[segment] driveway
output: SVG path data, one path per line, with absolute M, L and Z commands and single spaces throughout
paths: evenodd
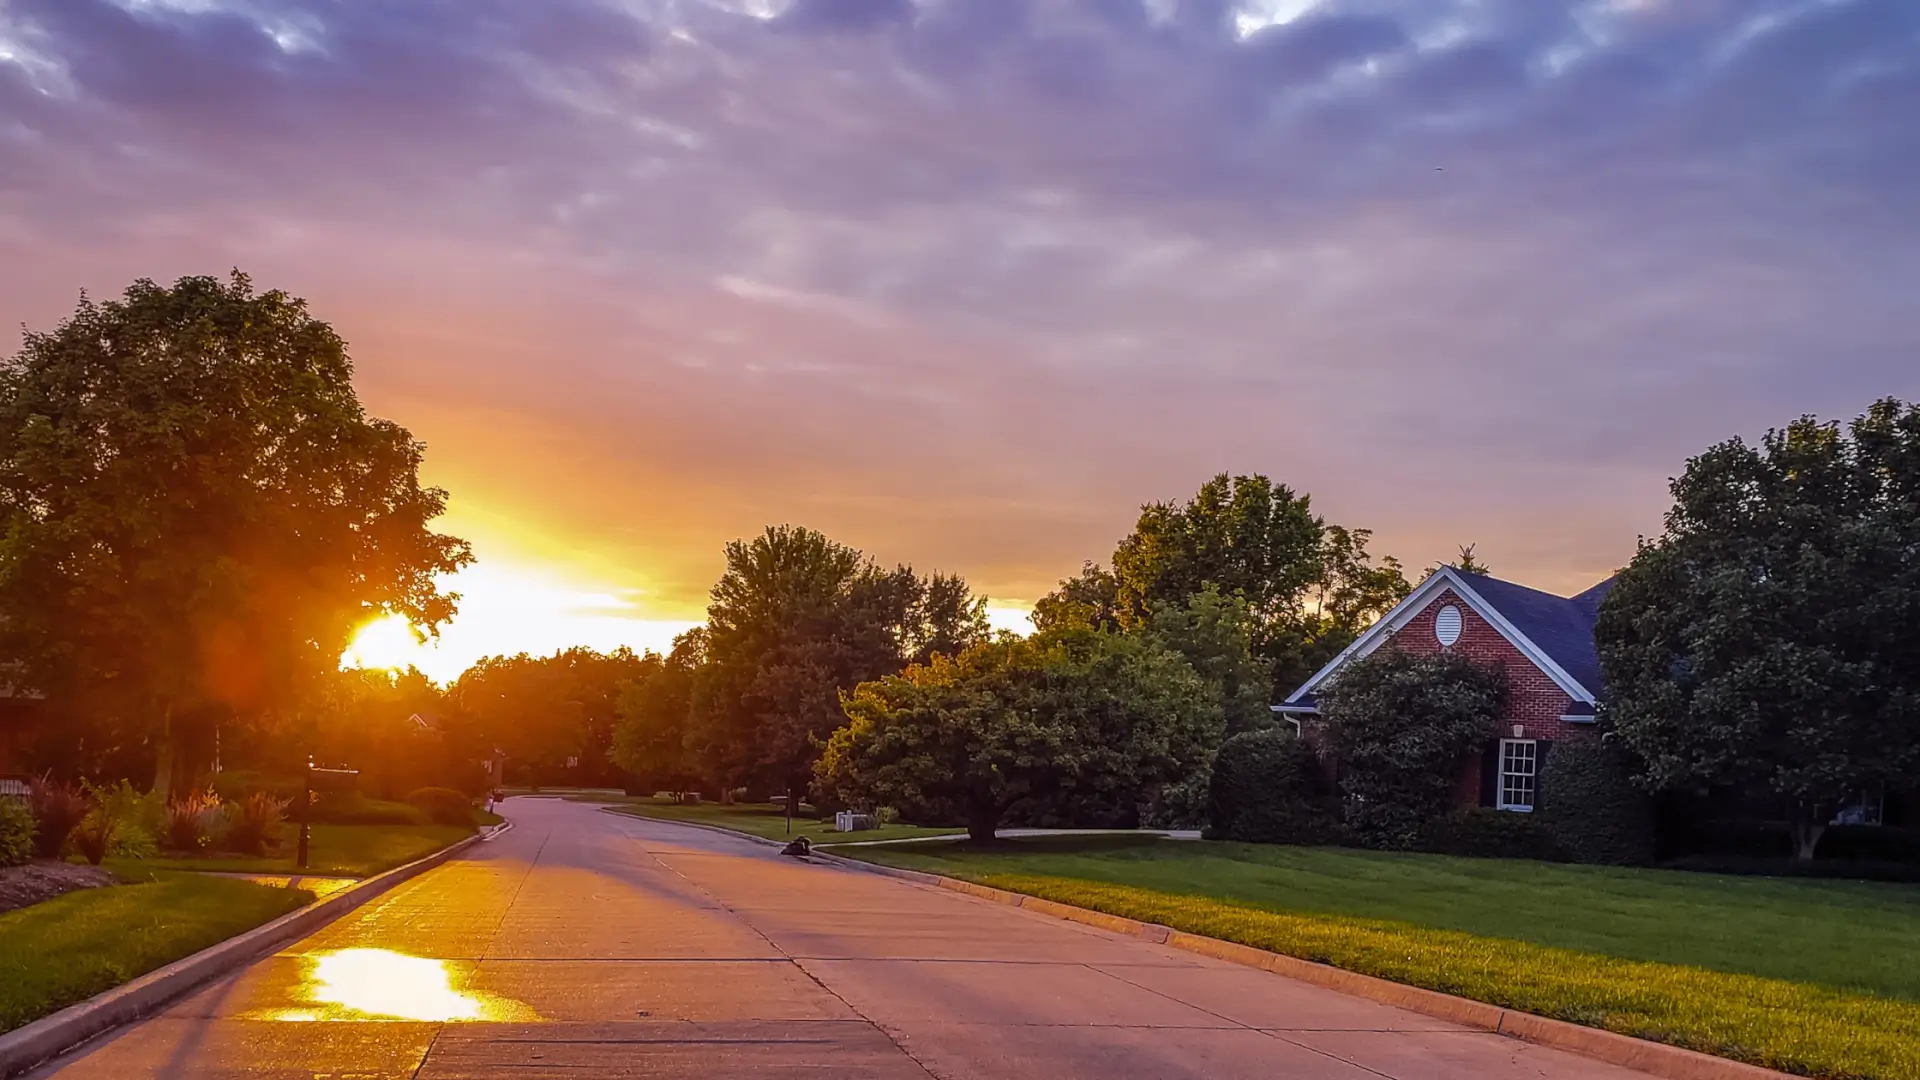
M 1642 1074 L 1453 1025 L 1260 972 L 975 898 L 866 873 L 797 862 L 725 834 L 600 812 L 581 804 L 520 798 L 503 807 L 517 827 L 173 1007 L 34 1074 L 70 1080 L 243 1078 L 706 1078 L 710 1077 L 1098 1079 L 1263 1077 L 1630 1080 Z

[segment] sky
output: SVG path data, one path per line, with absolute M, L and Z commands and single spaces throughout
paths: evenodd
M 242 270 L 304 298 L 351 343 L 362 401 L 427 442 L 426 477 L 453 495 L 442 528 L 472 540 L 480 561 L 451 584 L 466 598 L 426 667 L 446 677 L 483 653 L 664 644 L 701 616 L 726 541 L 783 521 L 813 526 L 886 562 L 964 573 L 1006 623 L 1085 559 L 1104 560 L 1145 501 L 1186 497 L 1214 472 L 1263 473 L 1308 493 L 1327 520 L 1375 530 L 1374 550 L 1424 568 L 1469 542 L 1499 576 L 1566 593 L 1606 576 L 1661 524 L 1669 478 L 1706 445 L 1811 414 L 1850 418 L 1879 396 L 1920 397 L 1920 4 L 1902 0 L 418 0 L 0 0 L 0 348 L 135 279 Z

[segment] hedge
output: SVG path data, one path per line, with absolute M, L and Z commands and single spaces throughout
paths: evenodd
M 1286 730 L 1271 729 L 1237 734 L 1224 742 L 1215 757 L 1209 788 L 1207 837 L 1214 839 L 1272 843 L 1313 844 L 1333 842 L 1341 837 L 1337 801 L 1315 747 Z
M 1594 735 L 1556 741 L 1541 768 L 1538 780 L 1539 801 L 1534 816 L 1568 856 L 1578 862 L 1617 865 L 1646 865 L 1656 858 L 1654 800 L 1631 781 L 1636 768 L 1630 753 L 1610 740 Z

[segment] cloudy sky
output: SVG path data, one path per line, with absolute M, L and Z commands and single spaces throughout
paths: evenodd
M 477 543 L 449 653 L 656 640 L 699 615 L 725 541 L 782 520 L 814 525 L 887 561 L 957 571 L 1011 607 L 1113 546 L 1142 501 L 1186 495 L 1214 471 L 1263 472 L 1308 492 L 1330 520 L 1376 529 L 1376 548 L 1422 567 L 1469 541 L 1501 575 L 1549 589 L 1577 590 L 1621 564 L 1666 507 L 1665 480 L 1707 443 L 1811 413 L 1851 417 L 1877 396 L 1920 397 L 1920 10 L 1914 0 L 1399 0 L 0 0 L 0 347 L 133 279 L 242 269 L 304 297 L 352 343 L 363 399 L 428 441 L 430 477 L 454 493 L 449 527 Z

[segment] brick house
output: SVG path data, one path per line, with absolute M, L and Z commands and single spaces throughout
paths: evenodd
M 1310 734 L 1319 717 L 1315 691 L 1346 663 L 1388 644 L 1415 653 L 1460 652 L 1478 661 L 1500 665 L 1508 675 L 1510 693 L 1494 739 L 1481 757 L 1466 764 L 1459 779 L 1460 803 L 1529 813 L 1535 805 L 1537 771 L 1556 741 L 1593 737 L 1596 708 L 1603 690 L 1593 631 L 1600 604 L 1614 583 L 1612 577 L 1575 596 L 1562 597 L 1483 575 L 1442 567 L 1273 710 Z

